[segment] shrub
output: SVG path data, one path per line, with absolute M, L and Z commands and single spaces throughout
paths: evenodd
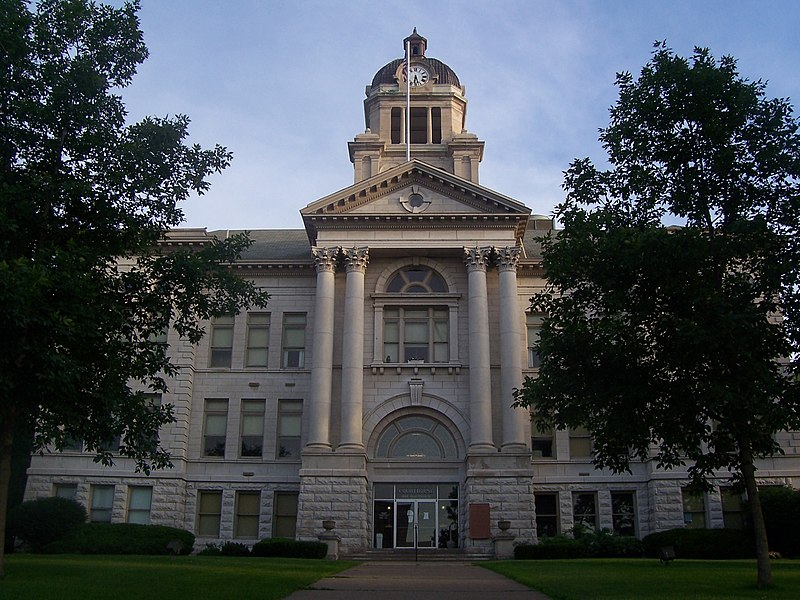
M 206 543 L 205 548 L 201 550 L 196 554 L 199 556 L 220 556 L 222 553 L 221 545 L 212 543 Z
M 760 490 L 760 496 L 770 549 L 779 553 L 783 556 L 795 558 L 800 557 L 800 490 L 796 490 L 786 487 L 769 487 Z
M 327 545 L 322 542 L 298 541 L 282 538 L 267 538 L 256 543 L 252 549 L 252 555 L 262 557 L 314 558 L 319 559 L 325 558 L 327 554 Z
M 72 500 L 58 497 L 49 497 L 25 502 L 15 507 L 10 511 L 8 523 L 9 534 L 20 538 L 29 545 L 33 551 L 39 551 L 45 546 L 62 539 L 79 528 L 86 520 L 86 511 L 83 506 Z
M 678 528 L 648 535 L 642 540 L 646 556 L 655 558 L 659 557 L 660 548 L 667 546 L 674 546 L 676 558 L 711 559 L 726 559 L 753 558 L 755 554 L 754 545 L 751 535 L 747 532 L 742 530 L 722 529 L 694 529 Z
M 220 549 L 220 554 L 224 556 L 250 556 L 251 552 L 247 545 L 241 543 L 229 542 L 225 542 Z
M 43 548 L 48 553 L 123 554 L 164 555 L 173 553 L 190 554 L 194 544 L 194 534 L 181 529 L 156 525 L 147 525 L 124 523 L 86 523 L 67 538 Z
M 514 547 L 515 559 L 543 559 L 596 558 L 640 557 L 644 554 L 642 544 L 637 538 L 617 535 L 607 530 L 596 531 L 583 529 L 575 531 L 575 537 L 560 536 L 540 538 L 540 544 L 520 544 Z

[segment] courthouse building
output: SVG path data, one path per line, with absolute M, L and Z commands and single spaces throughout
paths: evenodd
M 86 506 L 92 520 L 162 524 L 193 530 L 201 545 L 230 540 L 248 544 L 273 535 L 314 540 L 323 532 L 323 520 L 332 520 L 344 555 L 377 548 L 401 552 L 416 547 L 432 553 L 456 549 L 490 552 L 501 521 L 517 542 L 568 532 L 577 522 L 638 536 L 673 527 L 741 527 L 741 500 L 722 480 L 712 493 L 694 497 L 685 491 L 686 473 L 659 471 L 653 463 L 634 463 L 631 474 L 617 475 L 592 468 L 592 440 L 586 431 L 537 432 L 527 411 L 512 407 L 514 389 L 537 372 L 538 358 L 532 349 L 541 317 L 528 311 L 530 297 L 545 286 L 539 241 L 554 228 L 550 218 L 534 215 L 523 203 L 480 185 L 478 176 L 485 143 L 466 129 L 466 91 L 453 68 L 428 55 L 426 39 L 414 32 L 408 39 L 410 92 L 403 57 L 382 66 L 366 88 L 365 130 L 348 143 L 355 183 L 301 208 L 302 230 L 251 230 L 255 242 L 233 268 L 271 293 L 268 307 L 209 322 L 205 339 L 193 346 L 170 331 L 167 340 L 180 369 L 160 402 L 173 404 L 176 422 L 161 429 L 161 442 L 172 453 L 174 468 L 144 476 L 125 458 L 109 469 L 98 464 L 80 446 L 32 458 L 25 497 L 70 496 Z M 800 434 L 778 434 L 787 454 L 758 463 L 762 484 L 800 484 Z M 228 232 L 183 229 L 172 232 L 170 244 L 201 245 Z

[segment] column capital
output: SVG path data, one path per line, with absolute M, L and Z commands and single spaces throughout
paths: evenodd
M 499 271 L 516 271 L 521 254 L 521 249 L 517 246 L 513 247 L 494 248 L 497 267 Z
M 369 247 L 354 247 L 347 249 L 342 249 L 347 272 L 356 271 L 365 272 L 369 259 Z
M 332 272 L 335 270 L 337 259 L 339 252 L 339 248 L 330 248 L 312 247 L 312 253 L 314 257 L 314 265 L 317 272 Z
M 464 247 L 464 261 L 467 267 L 467 271 L 469 272 L 477 270 L 486 271 L 491 253 L 492 249 L 491 247 L 482 247 L 468 248 Z

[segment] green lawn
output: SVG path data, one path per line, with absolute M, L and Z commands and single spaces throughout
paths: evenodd
M 0 581 L 0 600 L 176 600 L 202 598 L 217 600 L 233 599 L 264 600 L 277 600 L 319 579 L 353 566 L 354 562 L 292 559 L 222 557 L 203 557 L 195 556 L 172 558 L 160 556 L 11 555 L 6 557 L 6 578 Z
M 480 564 L 537 590 L 556 600 L 589 600 L 596 599 L 611 600 L 662 600 L 685 599 L 689 600 L 778 599 L 797 600 L 800 596 L 800 561 L 779 560 L 772 563 L 774 586 L 766 591 L 755 588 L 756 570 L 755 560 L 725 561 L 678 560 L 665 567 L 657 559 L 585 559 L 581 560 L 498 561 Z

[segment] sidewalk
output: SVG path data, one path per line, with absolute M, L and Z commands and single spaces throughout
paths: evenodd
M 308 589 L 292 593 L 286 600 L 391 600 L 504 600 L 549 600 L 548 597 L 500 575 L 467 562 L 376 562 L 363 563 L 329 578 L 319 580 Z

